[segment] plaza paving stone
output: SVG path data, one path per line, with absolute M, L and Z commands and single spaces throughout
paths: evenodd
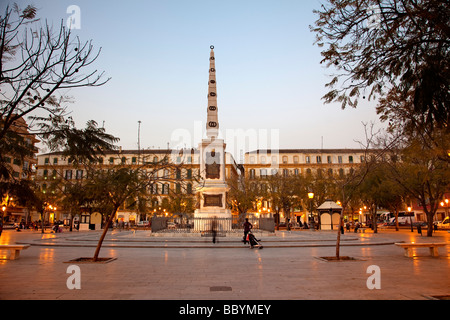
M 370 233 L 361 234 L 347 233 L 341 236 L 341 256 L 349 256 L 356 259 L 350 261 L 328 262 L 319 258 L 335 255 L 336 232 L 322 231 L 276 231 L 274 235 L 260 234 L 264 250 L 251 249 L 241 242 L 241 233 L 218 238 L 218 243 L 212 243 L 211 238 L 188 235 L 165 236 L 155 237 L 148 231 L 114 231 L 109 233 L 100 252 L 100 257 L 115 257 L 114 261 L 103 264 L 68 262 L 73 259 L 93 256 L 100 232 L 96 231 L 51 233 L 42 233 L 28 230 L 20 232 L 5 229 L 0 238 L 0 244 L 23 243 L 31 244 L 30 248 L 22 251 L 19 260 L 0 260 L 0 300 L 274 300 L 426 300 L 436 296 L 450 296 L 450 232 L 439 231 L 429 238 L 407 230 L 383 230 L 376 234 Z M 393 244 L 400 241 L 409 242 L 444 242 L 448 245 L 439 249 L 440 257 L 431 257 L 427 249 L 417 249 L 415 258 L 404 257 L 404 250 Z M 71 265 L 79 265 L 81 273 L 81 289 L 68 289 L 66 282 L 71 275 L 66 269 Z M 372 264 L 380 267 L 381 288 L 369 290 L 366 283 L 371 274 L 366 271 Z M 0 256 L 5 256 L 6 252 L 1 251 Z

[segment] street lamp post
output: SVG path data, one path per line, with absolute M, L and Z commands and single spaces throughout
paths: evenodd
M 443 199 L 445 200 L 440 202 L 441 207 L 444 207 L 445 209 L 445 217 L 448 217 L 449 216 L 448 212 L 449 206 L 449 199 Z
M 4 214 L 6 210 L 6 206 L 4 205 L 3 204 L 2 209 L 0 220 L 0 237 L 3 229 L 3 224 Z
M 409 205 L 407 208 L 410 218 L 411 230 L 411 232 L 414 232 L 413 227 L 411 212 L 412 209 Z
M 309 200 L 310 198 L 310 216 L 311 220 L 312 230 L 315 231 L 315 223 L 312 210 L 312 199 L 314 198 L 314 194 L 313 192 L 309 192 L 308 195 Z

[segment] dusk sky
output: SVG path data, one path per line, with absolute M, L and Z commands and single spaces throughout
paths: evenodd
M 140 148 L 163 148 L 179 146 L 196 147 L 200 141 L 199 130 L 205 130 L 210 45 L 215 45 L 220 130 L 237 161 L 241 147 L 236 148 L 233 135 L 240 132 L 259 134 L 258 145 L 247 145 L 244 149 L 275 147 L 284 148 L 349 148 L 360 147 L 356 140 L 364 140 L 364 129 L 362 123 L 372 121 L 381 126 L 375 111 L 376 102 L 361 101 L 358 108 L 341 110 L 339 104 L 324 104 L 321 98 L 326 91 L 325 86 L 334 70 L 320 66 L 320 48 L 314 45 L 315 35 L 309 29 L 316 19 L 312 9 L 320 9 L 320 1 L 315 0 L 189 1 L 76 1 L 36 0 L 32 1 L 14 1 L 22 8 L 31 3 L 38 8 L 38 17 L 57 27 L 71 16 L 66 9 L 72 5 L 78 6 L 81 14 L 80 28 L 72 31 L 83 41 L 93 40 L 94 47 L 103 49 L 94 67 L 112 79 L 102 87 L 71 90 L 63 93 L 74 98 L 74 103 L 69 105 L 78 126 L 83 127 L 86 121 L 92 119 L 104 125 L 108 132 L 120 138 L 119 145 L 126 149 L 138 149 L 138 121 L 141 121 L 140 134 Z M 272 145 L 265 143 L 265 134 L 278 136 L 280 141 Z M 1 1 L 2 15 L 8 1 Z M 179 134 L 187 135 L 180 145 Z

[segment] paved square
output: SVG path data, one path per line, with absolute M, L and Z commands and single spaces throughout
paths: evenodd
M 341 256 L 350 256 L 356 260 L 333 262 L 323 261 L 320 257 L 335 255 L 336 233 L 306 231 L 278 232 L 274 235 L 260 235 L 264 249 L 251 249 L 243 244 L 239 235 L 220 238 L 218 243 L 213 244 L 211 239 L 198 237 L 152 237 L 149 231 L 126 231 L 109 233 L 99 256 L 117 258 L 112 262 L 101 264 L 66 262 L 81 257 L 92 257 L 100 232 L 65 232 L 58 234 L 5 230 L 0 239 L 0 243 L 30 243 L 31 247 L 22 252 L 18 260 L 0 260 L 0 299 L 33 300 L 37 299 L 52 300 L 213 300 L 355 300 L 382 300 L 427 299 L 433 296 L 450 296 L 450 233 L 438 230 L 432 238 L 423 237 L 414 232 L 402 230 L 363 234 L 347 233 L 342 236 Z M 404 250 L 393 244 L 400 241 L 411 242 L 444 242 L 448 245 L 439 249 L 440 257 L 430 257 L 428 249 L 417 249 L 415 258 L 404 257 Z M 80 289 L 69 289 L 66 282 L 73 274 L 67 270 L 71 264 L 79 267 Z M 379 267 L 379 279 L 380 289 L 369 289 L 367 283 L 373 272 L 368 272 L 370 265 Z M 7 253 L 1 250 L 0 254 L 3 258 Z

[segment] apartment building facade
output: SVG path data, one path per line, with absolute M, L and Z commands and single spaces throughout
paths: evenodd
M 365 161 L 367 155 L 367 151 L 360 149 L 282 149 L 278 150 L 257 150 L 245 153 L 245 175 L 251 178 L 263 177 L 271 175 L 278 174 L 285 176 L 290 175 L 313 174 L 322 173 L 344 175 Z
M 195 200 L 196 190 L 199 185 L 198 179 L 200 167 L 200 155 L 197 149 L 174 150 L 168 149 L 124 150 L 120 149 L 116 151 L 107 151 L 99 157 L 100 161 L 94 166 L 107 169 L 119 165 L 123 165 L 136 168 L 146 164 L 165 163 L 169 164 L 155 171 L 157 182 L 152 185 L 149 191 L 149 203 L 155 214 L 171 214 L 164 207 L 171 195 L 182 195 Z M 60 152 L 38 154 L 35 179 L 43 193 L 54 192 L 50 187 L 54 181 L 61 179 L 66 183 L 78 183 L 82 186 L 83 180 L 87 178 L 88 170 L 82 165 L 74 165 Z M 99 213 L 87 211 L 77 218 L 85 229 L 87 224 L 92 229 L 100 226 Z M 137 223 L 142 220 L 135 210 L 122 207 L 117 212 L 117 220 L 132 223 Z M 226 159 L 225 172 L 227 179 L 235 179 L 239 176 L 238 167 L 232 155 L 227 152 Z M 61 207 L 48 215 L 49 223 L 71 219 L 68 211 Z
M 32 154 L 21 157 L 20 156 L 6 153 L 1 155 L 2 159 L 2 164 L 10 173 L 10 181 L 28 180 L 32 179 L 37 161 L 36 155 L 38 151 L 36 145 L 39 141 L 34 134 L 30 132 L 27 122 L 20 116 L 12 125 L 9 130 L 18 135 L 17 143 L 21 144 L 25 147 L 30 150 Z M 2 206 L 3 224 L 9 224 L 18 223 L 24 221 L 26 222 L 29 218 L 30 213 L 28 209 L 17 204 L 13 196 L 8 194 L 6 194 L 2 200 Z

